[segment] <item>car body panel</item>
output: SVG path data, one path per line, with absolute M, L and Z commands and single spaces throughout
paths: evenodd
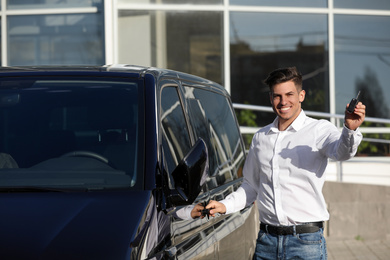
M 192 219 L 177 218 L 176 212 L 186 207 L 185 204 L 207 203 L 210 199 L 221 200 L 237 189 L 242 181 L 242 169 L 245 158 L 244 147 L 229 95 L 223 87 L 206 79 L 170 70 L 129 65 L 107 65 L 103 66 L 76 66 L 0 67 L 0 120 L 7 120 L 8 110 L 26 101 L 26 96 L 9 95 L 17 90 L 6 80 L 41 79 L 43 83 L 60 79 L 74 83 L 92 80 L 96 85 L 67 87 L 43 85 L 28 93 L 39 93 L 42 89 L 48 93 L 72 93 L 77 96 L 77 88 L 85 89 L 88 95 L 71 104 L 81 106 L 83 101 L 89 104 L 94 102 L 91 98 L 96 91 L 107 91 L 107 100 L 101 99 L 101 104 L 115 106 L 127 97 L 122 94 L 120 84 L 125 83 L 123 88 L 132 88 L 127 83 L 137 86 L 138 99 L 136 103 L 138 114 L 135 120 L 138 124 L 136 154 L 137 158 L 136 183 L 127 184 L 126 178 L 131 171 L 122 168 L 110 170 L 111 165 L 93 158 L 84 158 L 81 151 L 72 151 L 73 155 L 58 157 L 52 156 L 44 161 L 25 169 L 0 169 L 0 230 L 0 259 L 208 259 L 251 259 L 258 222 L 256 206 L 251 204 L 240 212 L 214 218 Z M 177 183 L 181 176 L 173 170 L 200 138 L 205 141 L 210 167 L 201 170 L 204 174 L 208 169 L 208 177 L 197 184 L 185 183 L 198 178 L 181 179 L 182 187 L 178 187 Z M 22 141 L 14 136 L 7 137 L 12 128 L 4 122 L 0 132 L 0 153 L 21 149 L 19 145 L 9 150 L 10 140 Z M 179 114 L 188 140 L 188 147 L 169 139 L 181 136 L 168 133 L 174 129 Z M 112 131 L 116 126 L 114 113 L 102 112 L 92 114 L 96 119 L 94 125 L 102 125 L 106 121 L 115 123 L 112 127 L 105 127 L 105 131 Z M 187 202 L 181 201 L 182 191 L 201 187 L 201 194 Z M 92 135 L 100 137 L 101 133 L 82 126 L 76 134 L 79 139 Z M 67 117 L 83 118 L 82 114 L 63 109 L 51 115 L 62 115 L 65 123 Z M 69 125 L 63 126 L 61 120 L 55 120 L 48 125 L 74 130 Z M 35 145 L 31 152 L 41 149 L 38 139 L 30 141 Z M 52 105 L 68 104 L 70 95 Z M 172 151 L 177 148 L 178 154 L 185 153 L 172 161 Z M 106 184 L 111 180 L 107 176 L 117 177 L 111 186 Z M 21 186 L 17 186 L 22 177 L 28 180 Z M 110 100 L 110 92 L 116 92 L 115 100 Z M 189 162 L 184 162 L 184 170 L 189 169 Z M 91 178 L 99 172 L 99 180 Z M 123 180 L 127 185 L 115 186 Z M 175 95 L 176 101 L 166 99 Z M 89 181 L 96 184 L 80 184 Z M 73 169 L 77 163 L 81 168 Z M 81 174 L 92 174 L 82 178 Z M 85 120 L 92 120 L 89 115 Z M 86 167 L 93 167 L 85 172 Z M 57 178 L 52 174 L 58 172 Z
M 1 194 L 0 206 L 2 210 L 0 226 L 2 233 L 0 237 L 0 254 L 2 259 L 83 259 L 87 257 L 93 259 L 126 259 L 130 252 L 130 242 L 135 235 L 138 227 L 133 223 L 139 223 L 151 195 L 150 191 L 129 191 L 127 192 L 91 192 L 87 193 L 73 192 L 69 193 L 57 192 L 11 193 Z

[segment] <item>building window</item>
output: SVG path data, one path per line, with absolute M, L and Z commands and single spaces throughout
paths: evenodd
M 136 11 L 120 10 L 118 17 L 118 63 L 136 64 L 147 66 L 154 66 L 176 70 L 204 77 L 219 83 L 223 82 L 223 53 L 222 48 L 223 44 L 223 29 L 222 12 L 216 12 L 212 11 L 208 12 L 190 11 L 183 12 L 177 11 Z
M 118 0 L 118 2 L 124 4 L 128 3 L 143 4 L 178 4 L 203 5 L 207 5 L 222 4 L 223 2 L 223 0 Z
M 390 88 L 388 87 L 390 62 L 390 21 L 389 17 L 377 16 L 341 15 L 335 15 L 335 70 L 336 92 L 336 112 L 342 114 L 348 101 L 360 90 L 361 94 L 360 98 L 367 107 L 367 116 L 371 117 L 390 118 Z
M 87 0 L 89 1 L 81 0 L 76 1 L 74 0 L 38 0 L 40 1 L 34 0 L 7 0 L 7 9 L 11 10 L 16 9 L 36 9 L 59 8 L 65 8 L 84 7 L 101 6 L 102 4 L 102 0 Z
M 8 0 L 5 9 L 3 5 L 1 20 L 7 26 L 3 26 L 1 33 L 3 38 L 6 34 L 6 44 L 2 45 L 3 53 L 7 53 L 2 58 L 2 65 L 7 66 L 30 65 L 49 65 L 53 64 L 60 65 L 81 65 L 85 64 L 92 65 L 102 65 L 105 63 L 104 38 L 103 0 L 77 1 L 66 0 L 62 1 L 42 0 L 43 1 L 23 0 Z
M 314 1 L 310 0 L 293 0 L 295 1 L 287 0 L 276 0 L 278 1 L 272 0 L 229 0 L 230 5 L 237 5 L 258 6 L 271 6 L 292 7 L 326 7 L 327 5 L 327 0 L 318 0 Z
M 339 8 L 360 9 L 367 9 L 386 10 L 390 10 L 390 1 L 384 0 L 372 0 L 368 1 L 364 0 L 334 0 L 334 7 Z
M 25 65 L 74 64 L 89 64 L 100 65 L 104 64 L 103 24 L 99 19 L 99 14 L 69 14 L 67 15 L 34 15 L 12 16 L 8 17 L 8 55 L 9 53 L 8 65 Z
M 280 67 L 296 66 L 301 72 L 304 78 L 303 87 L 305 89 L 307 98 L 302 107 L 307 110 L 329 112 L 328 49 L 327 40 L 327 16 L 323 14 L 308 14 L 232 12 L 230 18 L 230 47 L 231 69 L 231 92 L 233 103 L 247 103 L 255 105 L 270 106 L 269 94 L 269 88 L 262 82 L 269 72 Z M 263 112 L 258 118 L 258 125 L 263 125 L 273 121 L 275 115 Z

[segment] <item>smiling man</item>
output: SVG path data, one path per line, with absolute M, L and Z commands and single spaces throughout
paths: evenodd
M 302 78 L 297 76 L 298 77 L 294 77 L 289 81 L 284 82 L 285 77 L 276 80 L 275 83 L 271 82 L 271 84 L 274 84 L 270 92 L 270 98 L 273 110 L 277 114 L 278 118 L 278 127 L 280 131 L 284 131 L 299 115 L 301 111 L 301 104 L 305 98 L 305 92 L 302 88 Z
M 323 194 L 322 189 L 325 179 L 325 171 L 329 158 L 336 160 L 346 160 L 354 156 L 362 139 L 362 135 L 358 129 L 365 117 L 365 107 L 360 101 L 352 113 L 345 112 L 345 123 L 341 132 L 327 120 L 317 120 L 306 116 L 300 105 L 305 100 L 305 92 L 302 88 L 302 77 L 296 67 L 278 69 L 270 73 L 265 82 L 270 87 L 270 99 L 273 109 L 277 116 L 273 123 L 261 129 L 254 135 L 244 168 L 244 181 L 240 188 L 225 199 L 220 201 L 212 201 L 205 207 L 210 210 L 210 215 L 214 217 L 216 213 L 227 214 L 235 212 L 256 201 L 260 215 L 260 231 L 258 237 L 254 259 L 327 259 L 327 253 L 325 240 L 323 236 L 323 222 L 328 220 L 329 216 Z

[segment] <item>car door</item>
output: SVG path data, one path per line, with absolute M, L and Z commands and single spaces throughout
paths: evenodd
M 164 171 L 171 174 L 179 163 L 189 151 L 196 140 L 192 137 L 187 115 L 184 112 L 183 104 L 178 85 L 174 82 L 169 80 L 161 81 L 162 86 L 160 94 L 160 129 L 163 164 Z M 206 219 L 187 220 L 178 218 L 173 214 L 175 210 L 180 210 L 182 207 L 166 210 L 166 218 L 164 222 L 169 224 L 169 231 L 163 240 L 163 244 L 159 246 L 163 253 L 164 257 L 171 259 L 215 259 L 215 246 L 212 239 L 209 235 L 213 227 L 210 225 L 205 225 Z M 195 203 L 201 200 L 206 200 L 207 193 L 201 193 Z
M 207 181 L 206 189 L 212 200 L 222 200 L 238 188 L 242 181 L 242 170 L 245 158 L 245 152 L 235 115 L 229 97 L 218 89 L 208 88 L 189 84 L 184 88 L 186 100 L 188 103 L 188 110 L 192 123 L 193 131 L 195 138 L 203 138 L 208 146 L 209 158 L 209 177 Z M 223 215 L 212 220 L 213 224 L 212 235 L 215 239 L 219 259 L 249 259 L 253 250 L 255 238 L 257 234 L 256 229 L 257 221 L 254 215 L 257 212 L 252 205 L 239 212 L 227 215 Z

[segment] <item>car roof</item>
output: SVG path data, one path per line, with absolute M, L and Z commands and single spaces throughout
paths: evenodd
M 79 76 L 88 74 L 89 75 L 95 75 L 99 74 L 99 76 L 111 74 L 110 76 L 119 76 L 136 77 L 138 78 L 143 77 L 148 74 L 153 75 L 158 82 L 160 78 L 172 78 L 183 81 L 198 83 L 219 89 L 221 91 L 227 94 L 226 89 L 219 84 L 201 77 L 182 72 L 166 69 L 126 64 L 112 64 L 110 65 L 51 65 L 29 66 L 16 66 L 0 67 L 0 78 L 4 76 L 29 76 L 66 75 Z
M 136 65 L 124 65 L 119 64 L 115 65 L 101 65 L 103 66 L 95 65 L 51 65 L 29 66 L 10 66 L 0 67 L 0 72 L 12 72 L 43 71 L 130 71 L 128 72 L 145 70 L 149 67 L 145 67 Z

